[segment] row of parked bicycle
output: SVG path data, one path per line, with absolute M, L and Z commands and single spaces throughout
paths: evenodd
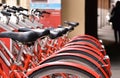
M 9 24 L 1 24 L 3 22 L 0 22 L 0 25 L 2 25 L 6 26 L 5 28 L 9 27 L 11 25 L 17 26 L 19 27 L 11 27 L 14 29 L 11 31 L 4 31 L 0 32 L 0 38 L 8 38 L 12 39 L 12 50 L 9 50 L 2 40 L 0 40 L 0 78 L 109 78 L 111 77 L 110 62 L 109 56 L 107 55 L 102 43 L 97 39 L 89 35 L 81 35 L 74 37 L 71 39 L 68 38 L 68 34 L 77 26 L 80 24 L 77 22 L 71 22 L 65 21 L 65 22 L 64 26 L 60 26 L 57 28 L 51 28 L 53 27 L 41 29 L 43 27 L 33 27 L 37 24 L 37 26 L 42 24 L 35 23 L 36 19 L 35 17 L 34 21 L 30 22 L 30 21 L 30 19 L 25 19 L 25 27 L 22 20 L 19 20 L 19 21 L 18 25 L 9 22 Z M 37 9 L 36 9 L 34 14 L 41 12 Z M 2 4 L 3 7 L 9 7 L 7 6 Z M 34 26 L 29 26 L 29 23 L 30 23 Z M 14 6 L 15 9 L 16 7 L 18 11 L 18 7 Z M 48 13 L 44 11 L 45 13 L 49 14 L 51 13 Z M 19 26 L 24 26 L 22 28 Z M 19 7 L 20 8 L 19 10 L 23 7 Z M 4 13 L 8 13 L 10 12 L 6 12 Z M 28 9 L 23 8 L 26 10 Z
M 35 28 L 40 27 L 38 28 L 43 28 L 43 26 L 44 25 L 40 24 L 40 19 L 45 17 L 47 14 L 47 16 L 50 15 L 50 12 L 48 12 L 44 10 L 35 9 L 29 10 L 25 8 L 17 6 L 11 6 L 4 4 L 0 4 L 0 5 L 2 9 L 0 11 L 0 21 L 3 26 L 5 25 L 3 24 L 9 25 L 9 27 L 7 26 L 5 26 L 5 29 L 9 30 L 8 31 L 20 28 L 20 27 Z

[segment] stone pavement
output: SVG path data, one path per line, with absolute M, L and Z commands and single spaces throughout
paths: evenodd
M 110 57 L 111 61 L 111 65 L 112 77 L 110 78 L 120 78 L 120 44 L 116 44 L 114 43 L 115 39 L 114 38 L 114 34 L 112 29 L 111 26 L 106 26 L 100 29 L 98 29 L 99 40 L 100 39 L 104 40 L 103 41 L 104 46 L 105 44 L 105 48 L 107 53 Z

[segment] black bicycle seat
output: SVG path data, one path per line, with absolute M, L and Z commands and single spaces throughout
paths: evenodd
M 72 22 L 64 21 L 64 23 L 74 27 L 78 26 L 80 24 L 77 22 Z
M 74 30 L 74 27 L 72 26 L 68 26 L 70 27 L 64 27 L 68 29 L 68 31 Z
M 29 28 L 20 28 L 19 27 L 18 32 L 22 32 L 31 31 L 31 29 Z
M 32 31 L 27 31 L 29 32 L 1 32 L 0 34 L 0 38 L 10 38 L 15 41 L 18 41 L 23 43 L 28 42 L 32 42 L 39 38 L 38 34 L 36 32 Z
M 18 31 L 21 32 L 33 31 L 37 33 L 39 37 L 40 37 L 44 36 L 49 35 L 50 31 L 49 33 L 49 29 L 36 29 L 24 28 L 19 28 Z
M 68 29 L 64 27 L 62 27 L 54 29 L 54 31 L 58 31 L 61 32 L 62 35 L 67 33 L 68 31 Z
M 57 31 L 51 30 L 50 31 L 49 37 L 52 39 L 55 39 L 61 36 L 62 36 L 62 32 L 61 31 Z
M 36 32 L 38 35 L 40 37 L 49 35 L 50 33 L 49 29 L 32 29 L 32 31 Z
M 62 27 L 64 26 L 59 26 L 59 28 L 66 28 L 67 29 L 66 32 L 69 31 L 74 30 L 74 27 L 72 26 Z

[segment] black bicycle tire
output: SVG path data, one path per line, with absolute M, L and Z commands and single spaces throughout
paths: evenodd
M 28 78 L 38 78 L 39 75 L 39 78 L 41 78 L 47 75 L 54 74 L 54 73 L 58 73 L 62 72 L 63 73 L 76 74 L 80 76 L 81 78 L 81 74 L 85 76 L 82 78 L 98 78 L 101 76 L 98 74 L 94 71 L 93 71 L 86 67 L 84 67 L 88 69 L 86 69 L 82 68 L 82 65 L 73 63 L 69 63 L 69 66 L 67 62 L 51 62 L 51 63 L 47 63 L 46 62 L 47 66 L 43 67 L 44 68 L 39 68 L 39 67 L 32 72 L 33 73 L 28 74 Z M 50 64 L 52 63 L 53 65 L 49 65 Z M 96 74 L 91 74 L 94 73 Z M 66 72 L 63 72 L 64 71 Z
M 65 62 L 64 61 L 71 62 L 75 63 L 73 62 L 80 64 L 87 65 L 85 66 L 92 68 L 90 69 L 94 70 L 101 75 L 102 78 L 106 78 L 105 75 L 108 75 L 106 74 L 104 75 L 105 72 L 106 73 L 103 68 L 100 69 L 99 67 L 101 66 L 95 61 L 93 62 L 92 62 L 86 58 L 81 57 L 84 55 L 80 54 L 68 53 L 61 53 L 56 55 L 51 56 L 47 59 L 41 62 L 40 64 L 49 63 L 50 62 L 61 61 Z M 98 64 L 96 65 L 95 62 L 96 63 Z M 89 56 L 88 58 L 90 59 Z M 99 65 L 98 67 L 97 65 L 98 65 Z M 104 71 L 104 73 L 103 72 Z

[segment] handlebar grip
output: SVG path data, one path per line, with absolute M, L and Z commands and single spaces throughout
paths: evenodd
M 10 13 L 5 11 L 1 11 L 2 14 L 6 16 L 11 16 L 11 14 Z
M 50 14 L 50 12 L 44 11 L 42 11 L 42 14 L 46 13 L 44 14 Z
M 17 7 L 13 6 L 11 7 L 10 8 L 10 9 L 17 10 L 18 10 Z
M 28 9 L 21 7 L 19 7 L 19 10 L 24 11 L 22 10 L 28 11 Z
M 7 13 L 8 12 L 16 13 L 16 11 L 11 9 L 7 9 Z
M 4 9 L 5 9 L 10 6 L 6 5 L 3 5 Z
M 38 10 L 35 10 L 34 13 L 39 12 L 37 13 L 42 14 L 42 12 Z
M 15 10 L 19 12 L 20 11 L 24 11 L 24 10 L 28 11 L 29 10 L 21 7 L 12 6 L 11 9 Z
M 21 14 L 24 16 L 29 17 L 29 15 L 28 14 L 20 13 Z
M 0 3 L 0 7 L 1 6 L 4 4 Z

